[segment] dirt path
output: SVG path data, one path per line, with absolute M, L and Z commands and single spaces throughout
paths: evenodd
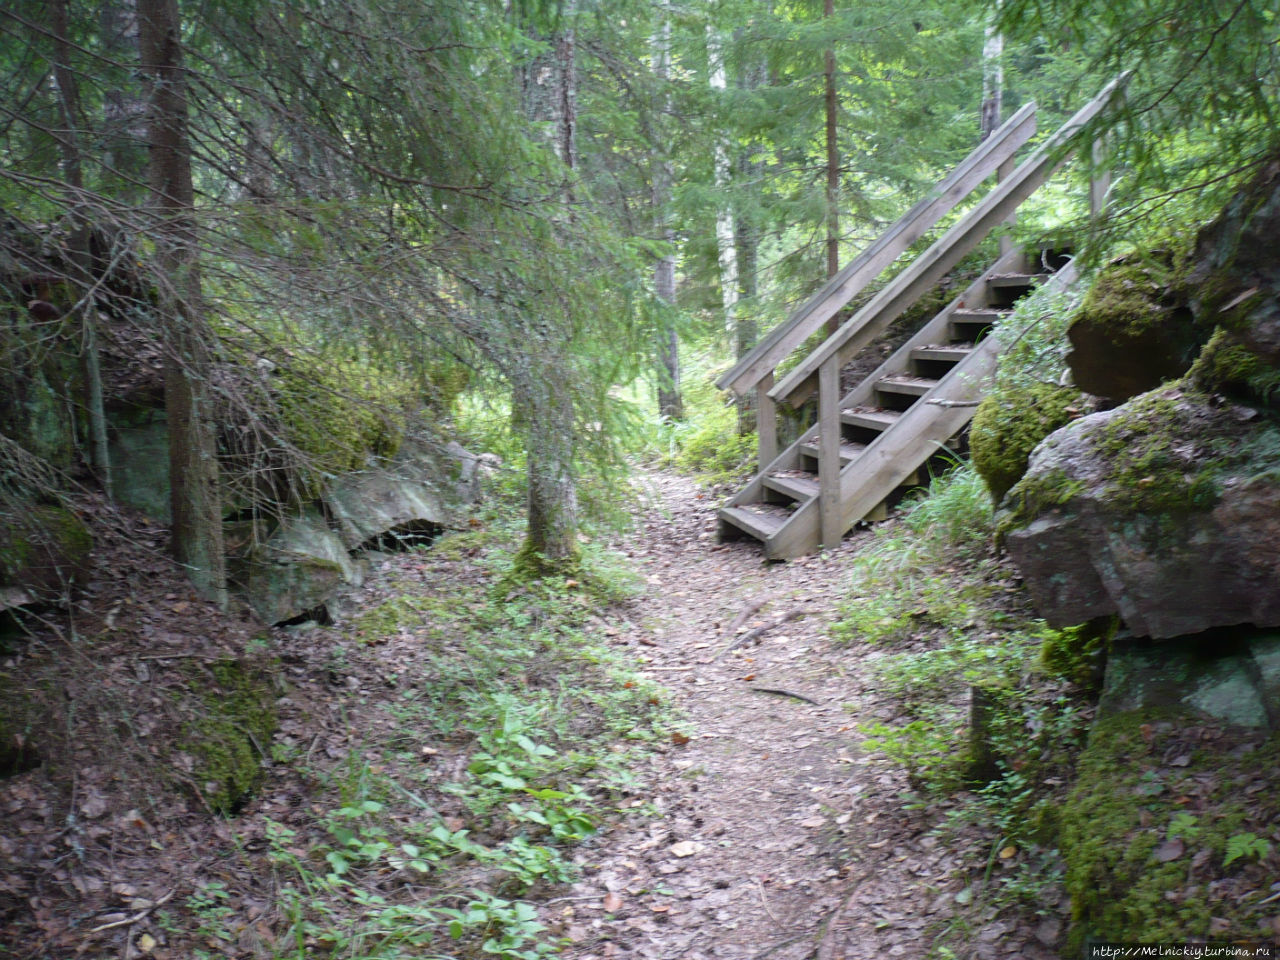
M 649 659 L 645 672 L 667 687 L 690 720 L 689 743 L 670 745 L 646 772 L 658 816 L 638 816 L 581 852 L 584 876 L 569 896 L 549 905 L 548 916 L 577 943 L 565 955 L 579 960 L 614 957 L 665 960 L 785 960 L 923 956 L 930 931 L 945 919 L 955 865 L 895 798 L 906 787 L 898 771 L 859 752 L 857 723 L 891 715 L 892 704 L 877 696 L 865 652 L 833 644 L 826 634 L 846 589 L 848 557 L 863 540 L 852 536 L 836 554 L 785 564 L 766 564 L 752 543 L 716 544 L 713 502 L 683 478 L 660 474 L 652 479 L 655 508 L 629 550 L 649 582 L 648 616 L 624 642 Z M 756 643 L 716 658 L 737 637 L 798 607 L 806 615 L 770 630 Z M 770 602 L 747 617 L 735 635 L 734 621 L 761 599 Z

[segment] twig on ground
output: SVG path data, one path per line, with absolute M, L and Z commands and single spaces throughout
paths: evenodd
M 768 598 L 758 598 L 749 601 L 724 631 L 723 636 L 732 636 L 756 612 L 768 603 Z
M 817 706 L 823 706 L 820 702 L 804 695 L 786 689 L 778 688 L 749 687 L 749 689 L 755 692 L 777 695 L 791 698 Z
M 131 926 L 145 919 L 152 912 L 169 901 L 177 892 L 176 886 L 173 890 L 156 900 L 149 906 L 130 917 L 109 923 L 100 925 L 90 929 L 88 933 L 96 933 L 123 926 Z
M 766 633 L 808 612 L 803 608 L 794 608 L 772 621 L 749 631 L 733 641 L 713 658 L 712 662 L 717 662 L 734 650 L 758 641 Z
M 763 881 L 757 876 L 756 883 L 762 904 L 767 915 L 776 923 L 780 922 L 777 917 L 773 912 L 767 898 L 764 888 Z

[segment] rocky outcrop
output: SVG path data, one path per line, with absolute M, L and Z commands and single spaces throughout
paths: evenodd
M 1171 251 L 1155 251 L 1144 256 L 1132 255 L 1115 260 L 1097 275 L 1067 333 L 1072 350 L 1066 359 L 1077 388 L 1117 404 L 1185 375 L 1210 334 L 1213 325 L 1198 322 L 1189 305 L 1184 287 L 1185 255 Z
M 1136 636 L 1173 637 L 1231 624 L 1280 625 L 1280 427 L 1254 409 L 1217 401 L 1202 393 L 1174 387 L 1152 393 L 1119 408 L 1085 417 L 1057 432 L 1036 450 L 1026 476 L 1011 490 L 1002 507 L 999 524 L 1007 548 L 1022 573 L 1039 613 L 1055 626 L 1066 626 L 1117 613 Z
M 324 493 L 324 501 L 335 521 L 338 532 L 347 549 L 372 548 L 397 537 L 421 540 L 439 535 L 452 512 L 447 505 L 454 491 L 447 468 L 442 469 L 430 454 L 414 446 L 406 445 L 390 464 L 338 477 L 328 484 Z
M 1238 195 L 1215 223 L 1201 232 L 1187 275 L 1196 327 L 1214 331 L 1184 379 L 1132 399 L 1117 408 L 1083 418 L 1052 434 L 1035 450 L 1025 477 L 1009 491 L 1000 510 L 1000 532 L 1041 614 L 1057 627 L 1117 613 L 1135 635 L 1168 638 L 1237 624 L 1280 626 L 1280 258 L 1273 241 L 1280 233 L 1280 161 Z
M 259 523 L 247 521 L 226 524 L 228 545 L 242 544 L 235 564 L 236 580 L 253 611 L 264 621 L 275 624 L 309 616 L 323 616 L 322 608 L 347 588 L 361 583 L 364 569 L 363 551 L 424 543 L 436 538 L 455 517 L 460 506 L 477 498 L 491 457 L 472 455 L 454 443 L 439 453 L 407 443 L 390 463 L 336 477 L 327 484 L 315 509 L 287 518 L 263 543 L 256 543 L 264 534 Z
M 244 564 L 240 580 L 245 597 L 256 614 L 267 623 L 281 623 L 317 610 L 330 597 L 345 586 L 360 581 L 359 567 L 352 561 L 342 540 L 317 512 L 289 519 L 263 544 L 251 551 Z

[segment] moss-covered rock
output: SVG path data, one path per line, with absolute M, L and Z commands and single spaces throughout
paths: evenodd
M 1052 434 L 1034 453 L 1026 476 L 1006 495 L 998 521 L 999 534 L 1022 572 L 1039 612 L 1057 628 L 1117 613 L 1138 636 L 1170 637 L 1241 623 L 1280 625 L 1280 597 L 1274 589 L 1274 570 L 1280 561 L 1280 424 L 1251 408 L 1238 407 L 1181 384 L 1147 394 L 1117 409 L 1087 416 Z
M 1048 435 L 1088 409 L 1088 399 L 1077 390 L 1050 384 L 1034 382 L 1001 389 L 990 394 L 979 405 L 970 430 L 971 459 L 997 505 L 1025 473 L 1032 450 Z
M 208 666 L 207 670 L 191 676 L 193 691 L 203 691 L 201 702 L 203 716 L 186 724 L 179 748 L 193 759 L 191 781 L 208 807 L 219 814 L 232 815 L 239 811 L 259 786 L 263 774 L 261 759 L 277 727 L 276 696 L 268 675 L 259 667 L 235 660 L 223 660 Z
M 0 501 L 0 588 L 17 588 L 38 599 L 55 599 L 63 595 L 70 586 L 87 575 L 93 542 L 87 526 L 66 508 L 7 498 Z
M 1264 738 L 1217 725 L 1191 714 L 1148 711 L 1105 716 L 1097 722 L 1076 768 L 1075 785 L 1059 814 L 1060 848 L 1067 865 L 1065 882 L 1072 901 L 1072 924 L 1063 956 L 1078 956 L 1086 937 L 1133 942 L 1255 939 L 1270 933 L 1271 911 L 1264 904 L 1275 856 L 1274 847 L 1260 863 L 1246 856 L 1225 864 L 1233 837 L 1270 834 L 1277 811 L 1275 773 L 1280 755 L 1280 737 Z
M 1131 254 L 1113 262 L 1097 274 L 1067 334 L 1072 350 L 1067 359 L 1076 386 L 1085 391 L 1119 403 L 1184 375 L 1211 333 L 1212 323 L 1199 322 L 1189 307 L 1185 281 L 1189 261 L 1185 243 L 1179 248 Z

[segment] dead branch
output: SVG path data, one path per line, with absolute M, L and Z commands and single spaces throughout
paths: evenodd
M 768 598 L 757 598 L 747 602 L 743 608 L 725 630 L 723 636 L 733 636 L 739 628 L 743 626 L 750 617 L 769 602 Z
M 733 641 L 718 654 L 711 662 L 717 662 L 734 650 L 759 641 L 765 633 L 807 613 L 804 608 L 794 608 L 772 621 L 749 631 Z

